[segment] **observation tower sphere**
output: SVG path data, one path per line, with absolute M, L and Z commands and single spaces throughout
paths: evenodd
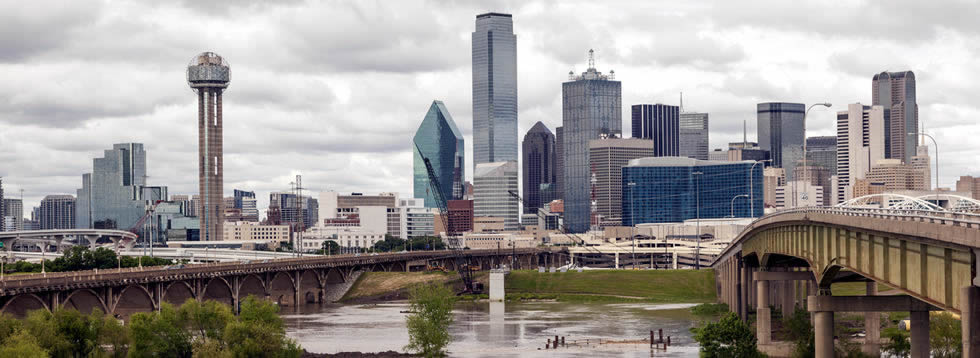
M 187 81 L 192 90 L 196 93 L 202 88 L 226 88 L 230 81 L 230 66 L 224 58 L 217 54 L 212 52 L 204 52 L 190 59 L 186 73 Z

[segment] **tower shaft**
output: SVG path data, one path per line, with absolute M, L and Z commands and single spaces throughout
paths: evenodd
M 204 87 L 198 92 L 199 112 L 199 175 L 200 207 L 198 212 L 200 223 L 200 241 L 222 241 L 224 208 L 223 191 L 223 156 L 222 113 L 222 87 Z

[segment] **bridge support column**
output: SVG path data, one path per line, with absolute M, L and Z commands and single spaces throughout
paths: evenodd
M 912 358 L 928 358 L 930 355 L 929 328 L 929 311 L 910 311 L 910 333 L 911 355 Z
M 862 349 L 867 356 L 876 357 L 880 357 L 881 353 L 880 348 L 880 333 L 881 329 L 880 314 L 879 312 L 865 312 L 865 341 Z M 866 292 L 867 296 L 877 296 L 877 285 L 874 281 L 866 283 Z
M 757 339 L 759 344 L 767 344 L 771 343 L 771 312 L 769 308 L 769 281 L 759 280 L 761 281 L 757 281 L 757 295 L 758 299 L 757 306 Z
M 961 288 L 961 319 L 962 331 L 963 353 L 963 358 L 980 358 L 980 287 L 974 286 L 969 286 Z
M 619 269 L 620 268 L 619 261 L 619 253 L 615 253 L 615 269 Z
M 740 294 L 739 315 L 743 320 L 748 320 L 748 310 L 752 297 L 751 292 L 752 282 L 752 273 L 751 268 L 742 261 L 740 276 Z
M 781 304 L 782 316 L 784 320 L 791 317 L 795 310 L 795 281 L 781 281 L 782 287 L 781 293 L 782 295 L 782 302 Z
M 834 358 L 834 312 L 830 311 L 813 312 L 814 318 L 815 358 Z

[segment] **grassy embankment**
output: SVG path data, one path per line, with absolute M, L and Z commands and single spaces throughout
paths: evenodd
M 539 273 L 535 271 L 512 271 L 505 280 L 508 299 L 553 299 L 569 302 L 645 302 L 668 303 L 693 303 L 712 302 L 716 301 L 714 277 L 712 270 L 640 270 L 636 271 L 620 270 L 596 270 L 595 271 L 556 273 Z M 459 286 L 459 277 L 454 273 L 413 273 L 393 272 L 389 273 L 373 272 L 363 274 L 343 299 L 347 301 L 384 300 L 404 298 L 406 288 L 418 283 L 433 282 Z M 487 273 L 478 273 L 476 279 L 487 287 Z

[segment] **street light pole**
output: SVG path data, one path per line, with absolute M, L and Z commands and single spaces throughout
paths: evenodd
M 938 144 L 934 137 L 930 135 L 923 132 L 920 132 L 917 134 L 927 137 L 933 141 L 935 148 L 935 153 L 936 161 L 935 159 L 936 173 L 936 185 L 935 190 L 939 191 L 939 165 L 938 158 L 939 160 L 938 149 Z M 916 133 L 910 131 L 909 135 L 915 135 Z
M 700 221 L 700 176 L 703 175 L 703 172 L 697 171 L 690 174 L 695 175 L 699 178 L 696 180 L 696 225 L 697 243 L 695 255 L 695 266 L 696 270 L 700 270 L 700 248 L 701 244 Z
M 729 215 L 733 218 L 735 218 L 734 213 L 734 203 L 736 199 L 740 197 L 744 197 L 748 198 L 748 195 L 744 194 L 740 194 L 733 197 L 731 201 L 731 215 Z
M 750 216 L 754 218 L 754 168 L 757 164 L 765 162 L 771 162 L 771 159 L 767 159 L 763 160 L 754 162 L 750 170 L 750 186 L 749 191 L 750 199 Z
M 832 106 L 832 104 L 828 102 L 822 103 L 817 103 L 810 105 L 807 109 L 804 114 L 803 121 L 803 159 L 804 163 L 803 174 L 804 179 L 809 181 L 808 172 L 807 162 L 806 127 L 806 120 L 809 110 L 816 106 L 820 105 L 824 106 L 828 108 Z M 796 194 L 794 191 L 794 205 L 796 200 Z M 804 194 L 805 196 L 805 189 Z

